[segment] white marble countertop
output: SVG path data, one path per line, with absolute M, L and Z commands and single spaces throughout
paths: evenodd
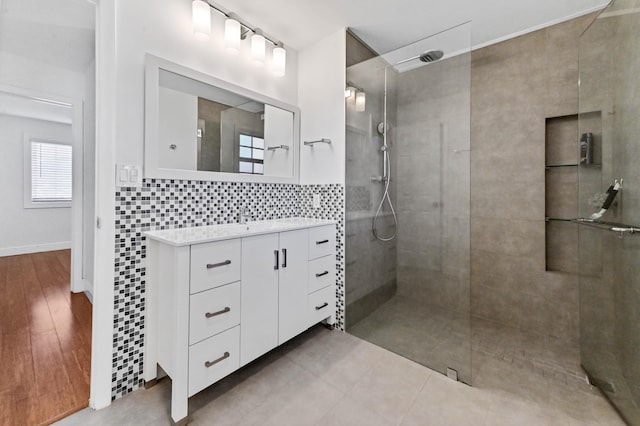
M 308 218 L 295 217 L 291 218 L 257 221 L 251 221 L 245 224 L 229 224 L 202 226 L 151 231 L 145 232 L 144 235 L 148 238 L 167 244 L 175 246 L 182 246 L 250 236 L 278 232 L 336 224 L 337 222 L 333 220 L 327 220 Z

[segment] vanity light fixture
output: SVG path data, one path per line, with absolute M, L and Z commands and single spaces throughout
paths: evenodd
M 266 40 L 261 30 L 256 28 L 253 35 L 251 37 L 251 58 L 254 64 L 258 66 L 263 66 L 265 61 L 266 51 Z
M 228 50 L 233 53 L 238 53 L 240 49 L 241 37 L 241 25 L 233 13 L 230 13 L 225 20 L 225 45 Z
M 241 41 L 244 40 L 249 32 L 253 33 L 251 37 L 250 56 L 253 63 L 257 65 L 264 65 L 266 61 L 266 42 L 270 43 L 274 46 L 272 56 L 271 68 L 275 76 L 281 77 L 286 74 L 286 51 L 282 42 L 279 42 L 265 35 L 259 28 L 255 28 L 251 26 L 244 21 L 236 14 L 231 12 L 227 12 L 205 0 L 193 0 L 192 4 L 193 20 L 193 30 L 197 39 L 208 39 L 211 32 L 211 23 L 210 10 L 212 9 L 223 15 L 225 18 L 224 44 L 228 51 L 235 53 L 240 52 Z
M 355 86 L 352 82 L 347 82 L 345 90 L 345 101 L 351 103 L 355 103 L 355 111 L 360 112 L 365 111 L 366 103 L 366 95 L 364 90 Z
M 358 90 L 354 87 L 350 85 L 348 85 L 345 90 L 345 98 L 350 101 L 356 100 L 355 99 L 355 95 L 357 91 Z
M 211 17 L 209 4 L 202 0 L 193 0 L 192 5 L 192 16 L 194 36 L 199 40 L 203 40 L 204 41 L 209 40 L 211 32 Z
M 281 77 L 285 75 L 286 71 L 286 51 L 282 43 L 277 43 L 273 49 L 272 58 L 272 70 L 275 76 Z
M 361 112 L 365 111 L 366 101 L 366 95 L 364 91 L 360 90 L 357 91 L 355 98 L 355 109 L 357 112 Z

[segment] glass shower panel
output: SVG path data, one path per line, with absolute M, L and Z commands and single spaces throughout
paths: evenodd
M 470 340 L 470 276 L 469 272 L 470 210 L 470 24 L 467 23 L 347 68 L 348 85 L 366 94 L 366 111 L 358 111 L 352 100 L 347 97 L 346 242 L 346 331 L 445 374 L 450 369 L 457 371 L 458 379 L 469 383 L 471 379 Z
M 579 169 L 579 216 L 580 328 L 581 362 L 592 384 L 598 386 L 630 425 L 640 425 L 640 232 L 640 145 L 637 138 L 640 133 L 640 82 L 637 77 L 640 73 L 640 26 L 639 1 L 615 0 L 595 20 L 580 38 L 579 140 L 581 145 L 581 163 Z

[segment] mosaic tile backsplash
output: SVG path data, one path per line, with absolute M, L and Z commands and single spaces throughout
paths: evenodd
M 254 220 L 276 219 L 299 216 L 334 220 L 338 221 L 336 244 L 337 296 L 336 327 L 344 330 L 345 281 L 344 264 L 345 230 L 344 217 L 344 187 L 339 184 L 314 185 L 274 184 L 145 179 L 141 188 L 120 188 L 116 193 L 116 242 L 115 251 L 113 364 L 112 377 L 112 399 L 116 399 L 140 387 L 143 383 L 144 330 L 146 271 L 146 240 L 142 233 L 151 230 L 233 223 L 237 222 L 240 207 L 247 206 Z M 312 194 L 321 194 L 321 208 L 312 208 Z

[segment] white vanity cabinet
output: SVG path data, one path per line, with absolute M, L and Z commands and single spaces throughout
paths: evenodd
M 174 422 L 185 422 L 188 414 L 188 398 L 293 337 L 320 321 L 335 323 L 335 222 L 295 218 L 287 220 L 256 222 L 245 225 L 223 225 L 197 228 L 151 231 L 146 234 L 148 243 L 147 288 L 144 378 L 148 384 L 157 378 L 159 366 L 172 380 L 171 414 Z
M 308 325 L 305 317 L 307 300 L 308 240 L 308 229 L 242 238 L 242 302 L 241 365 L 246 364 L 307 329 Z

